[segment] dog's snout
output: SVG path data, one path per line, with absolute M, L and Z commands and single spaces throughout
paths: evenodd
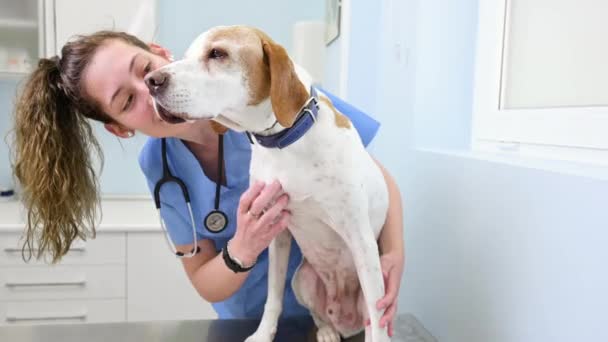
M 169 75 L 161 71 L 157 71 L 148 74 L 145 78 L 145 82 L 151 94 L 153 95 L 161 93 L 165 89 L 166 89 L 169 82 Z

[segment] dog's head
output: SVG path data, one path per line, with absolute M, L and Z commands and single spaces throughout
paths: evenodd
M 294 67 L 285 49 L 259 30 L 243 26 L 215 27 L 202 34 L 190 45 L 183 60 L 172 63 L 146 75 L 146 82 L 154 99 L 156 111 L 168 122 L 178 122 L 190 119 L 215 119 L 236 129 L 256 131 L 276 120 L 282 127 L 291 127 L 298 112 L 309 96 L 307 90 L 299 79 Z

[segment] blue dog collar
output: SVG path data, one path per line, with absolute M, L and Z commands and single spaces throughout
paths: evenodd
M 316 121 L 319 107 L 318 102 L 317 93 L 314 87 L 311 87 L 310 93 L 311 95 L 299 113 L 292 127 L 286 129 L 280 132 L 271 135 L 265 136 L 257 134 L 252 134 L 247 132 L 250 142 L 253 143 L 252 136 L 261 145 L 267 148 L 277 148 L 281 149 L 292 144 L 301 138 L 312 126 Z

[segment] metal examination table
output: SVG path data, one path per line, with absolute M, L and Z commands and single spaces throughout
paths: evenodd
M 256 330 L 259 320 L 189 320 L 185 321 L 122 322 L 118 323 L 88 324 L 86 323 L 49 325 L 26 325 L 4 326 L 0 327 L 0 341 L 5 342 L 116 342 L 128 341 L 165 342 L 241 342 Z M 311 319 L 301 319 L 291 318 L 280 321 L 275 342 L 303 342 L 316 341 L 315 328 Z M 411 314 L 400 314 L 395 321 L 395 335 L 391 341 L 395 342 L 437 342 Z M 351 342 L 363 342 L 365 337 L 361 334 L 345 340 Z

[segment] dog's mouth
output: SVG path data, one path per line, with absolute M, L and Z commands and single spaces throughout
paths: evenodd
M 168 123 L 175 124 L 182 123 L 186 121 L 183 117 L 187 115 L 180 113 L 173 113 L 168 110 L 161 105 L 156 101 L 154 101 L 154 106 L 155 110 L 158 114 L 162 120 Z

